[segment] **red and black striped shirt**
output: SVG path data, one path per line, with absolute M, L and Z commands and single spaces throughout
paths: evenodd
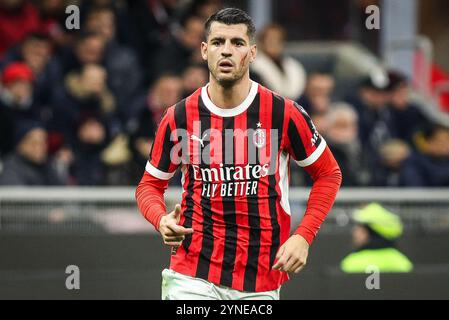
M 252 81 L 249 95 L 241 105 L 231 109 L 222 109 L 213 104 L 207 93 L 207 86 L 199 89 L 190 96 L 169 108 L 160 123 L 146 167 L 148 173 L 156 178 L 167 180 L 173 176 L 177 168 L 181 166 L 183 190 L 181 206 L 182 210 L 180 224 L 194 229 L 194 233 L 185 237 L 182 245 L 171 258 L 170 268 L 177 272 L 243 291 L 256 292 L 276 289 L 289 278 L 287 273 L 272 269 L 277 251 L 290 235 L 290 210 L 288 198 L 290 156 L 301 166 L 305 167 L 315 162 L 326 149 L 326 144 L 303 108 Z

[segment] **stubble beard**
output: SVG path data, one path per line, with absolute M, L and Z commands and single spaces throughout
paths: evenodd
M 209 69 L 211 74 L 218 83 L 224 88 L 230 88 L 232 87 L 242 79 L 247 70 L 247 68 L 243 68 L 233 73 L 231 77 L 221 77 L 218 75 L 218 67 L 215 69 L 211 68 L 209 65 Z

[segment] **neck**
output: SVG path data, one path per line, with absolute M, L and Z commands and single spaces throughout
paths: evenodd
M 228 109 L 233 108 L 241 104 L 245 100 L 248 95 L 251 88 L 252 83 L 248 76 L 242 78 L 232 85 L 228 87 L 222 85 L 214 78 L 210 76 L 210 81 L 208 89 L 208 93 L 211 100 L 215 105 L 221 108 Z

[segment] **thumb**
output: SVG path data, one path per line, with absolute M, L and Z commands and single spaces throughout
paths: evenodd
M 181 208 L 180 204 L 176 204 L 173 212 L 173 215 L 176 220 L 179 221 L 180 218 Z

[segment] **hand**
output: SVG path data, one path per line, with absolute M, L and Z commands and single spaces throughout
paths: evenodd
M 307 261 L 309 245 L 307 241 L 303 237 L 299 235 L 292 235 L 280 248 L 275 258 L 279 260 L 273 265 L 272 269 L 281 271 L 299 273 L 305 266 Z
M 181 245 L 184 239 L 186 234 L 191 234 L 194 230 L 191 228 L 185 228 L 182 226 L 178 225 L 180 219 L 181 207 L 179 204 L 176 204 L 175 209 L 168 214 L 163 216 L 160 221 L 159 228 L 159 232 L 161 233 L 164 243 L 169 246 L 177 248 Z

